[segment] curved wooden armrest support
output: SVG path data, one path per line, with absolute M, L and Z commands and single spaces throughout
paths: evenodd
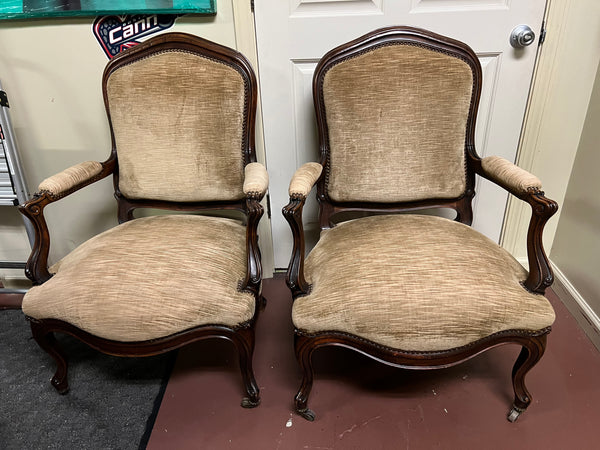
M 293 298 L 303 295 L 308 294 L 310 287 L 304 277 L 305 242 L 302 218 L 302 211 L 307 197 L 315 184 L 321 176 L 323 171 L 323 167 L 320 163 L 308 162 L 297 169 L 291 180 L 288 192 L 290 196 L 290 203 L 283 208 L 282 213 L 289 224 L 291 228 L 293 236 L 293 248 L 286 276 L 286 282 L 292 293 Z
M 44 215 L 44 209 L 47 205 L 56 201 L 80 189 L 113 173 L 116 163 L 114 159 L 110 159 L 102 164 L 102 170 L 97 174 L 89 178 L 82 181 L 68 190 L 59 194 L 54 194 L 50 192 L 39 192 L 34 194 L 33 198 L 22 205 L 19 205 L 19 211 L 31 221 L 35 231 L 35 238 L 33 248 L 26 265 L 25 274 L 36 285 L 42 284 L 53 276 L 48 270 L 48 258 L 50 246 L 50 237 L 48 227 Z
M 33 198 L 24 204 L 19 206 L 19 211 L 31 221 L 35 231 L 35 238 L 31 253 L 27 262 L 25 272 L 26 276 L 32 281 L 35 286 L 43 283 L 52 277 L 48 270 L 48 266 L 47 261 L 49 252 L 50 240 L 48 228 L 44 216 L 43 211 L 44 207 L 55 200 L 47 193 L 36 193 Z
M 264 212 L 264 208 L 260 203 L 260 199 L 258 195 L 256 196 L 248 196 L 246 199 L 246 210 L 248 218 L 247 222 L 246 231 L 247 259 L 247 274 L 242 286 L 242 290 L 248 290 L 256 295 L 260 295 L 260 291 L 262 276 L 261 256 L 258 244 L 258 224 Z
M 542 237 L 545 224 L 558 211 L 558 204 L 554 201 L 545 197 L 544 192 L 540 190 L 541 182 L 534 175 L 499 157 L 488 157 L 481 160 L 476 160 L 474 166 L 476 173 L 501 187 L 516 197 L 530 204 L 532 211 L 527 237 L 527 248 L 529 268 L 529 275 L 523 283 L 524 287 L 530 291 L 540 294 L 544 294 L 547 287 L 551 286 L 554 279 L 548 258 L 544 250 Z
M 293 248 L 286 276 L 286 282 L 292 293 L 294 299 L 299 296 L 307 294 L 310 288 L 304 277 L 305 242 L 302 218 L 302 212 L 306 197 L 304 196 L 292 196 L 288 205 L 285 206 L 282 211 L 284 216 L 291 228 L 293 236 Z
M 521 198 L 530 204 L 532 210 L 532 214 L 527 235 L 527 246 L 529 269 L 529 275 L 523 284 L 529 290 L 536 293 L 544 294 L 547 287 L 551 286 L 554 280 L 549 261 L 543 247 L 542 236 L 544 227 L 546 223 L 558 210 L 558 204 L 553 200 L 546 198 L 543 191 L 533 188 Z

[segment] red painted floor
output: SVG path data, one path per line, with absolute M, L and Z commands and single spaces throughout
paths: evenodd
M 252 410 L 241 409 L 242 386 L 235 352 L 229 342 L 205 341 L 181 350 L 169 383 L 148 445 L 149 449 L 482 449 L 598 449 L 597 432 L 600 421 L 600 355 L 553 292 L 548 295 L 557 312 L 557 320 L 549 339 L 547 352 L 541 361 L 528 375 L 527 384 L 534 398 L 531 407 L 512 425 L 505 418 L 513 397 L 509 373 L 520 349 L 513 344 L 497 348 L 453 368 L 426 372 L 396 369 L 382 365 L 349 350 L 323 349 L 315 354 L 315 381 L 309 404 L 318 416 L 313 424 L 292 413 L 292 399 L 299 385 L 300 375 L 293 353 L 290 294 L 281 278 L 265 281 L 264 294 L 269 302 L 257 324 L 257 341 L 254 359 L 256 378 L 261 389 L 262 405 Z
M 0 290 L 0 310 L 9 309 L 20 309 L 22 301 L 23 294 L 8 294 Z M 0 288 L 4 287 L 2 283 L 0 283 Z

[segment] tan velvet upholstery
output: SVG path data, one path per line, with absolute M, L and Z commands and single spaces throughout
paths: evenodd
M 338 63 L 325 74 L 323 90 L 329 138 L 331 164 L 327 190 L 329 197 L 336 201 L 363 201 L 384 202 L 407 201 L 429 198 L 456 198 L 465 191 L 464 147 L 467 119 L 471 100 L 473 77 L 471 69 L 464 61 L 439 52 L 411 45 L 387 45 Z
M 245 175 L 243 185 L 243 191 L 246 195 L 250 195 L 250 194 L 262 196 L 266 191 L 268 187 L 268 174 L 265 167 L 261 164 L 256 162 L 247 164 L 245 168 Z
M 102 170 L 102 164 L 96 161 L 88 161 L 73 166 L 42 181 L 38 187 L 38 191 L 42 192 L 46 192 L 51 194 L 57 196 L 67 192 L 74 187 L 97 176 Z
M 108 81 L 107 92 L 119 163 L 119 188 L 126 197 L 133 199 L 145 198 L 172 201 L 230 200 L 243 198 L 243 166 L 242 139 L 245 87 L 241 75 L 232 67 L 197 55 L 181 51 L 169 51 L 151 56 L 115 70 Z
M 313 186 L 321 175 L 323 168 L 320 163 L 309 162 L 300 167 L 294 174 L 290 182 L 288 191 L 290 196 L 295 196 L 306 197 L 310 192 Z
M 246 274 L 246 228 L 237 222 L 229 219 L 187 215 L 174 215 L 135 219 L 111 229 L 85 242 L 53 267 L 56 274 L 44 284 L 30 289 L 23 299 L 23 310 L 26 315 L 38 319 L 54 318 L 68 322 L 94 335 L 108 339 L 126 342 L 148 340 L 170 335 L 199 325 L 216 324 L 234 327 L 253 318 L 255 301 L 253 294 L 236 290 Z
M 490 156 L 482 159 L 481 163 L 484 173 L 493 180 L 501 184 L 506 186 L 513 191 L 519 193 L 526 193 L 529 188 L 541 189 L 542 185 L 541 181 L 534 175 L 515 165 L 506 159 L 496 156 Z
M 293 308 L 293 322 L 298 329 L 308 332 L 333 331 L 346 332 L 392 348 L 410 351 L 428 351 L 445 350 L 466 345 L 496 332 L 512 329 L 525 330 L 539 330 L 551 325 L 555 317 L 552 307 L 543 296 L 530 293 L 519 284 L 528 274 L 514 258 L 498 245 L 466 225 L 435 216 L 397 215 L 368 217 L 343 223 L 332 229 L 323 232 L 319 241 L 306 260 L 305 269 L 306 279 L 313 286 L 308 296 L 296 298 Z

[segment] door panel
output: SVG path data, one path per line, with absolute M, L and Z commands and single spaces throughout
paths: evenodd
M 483 86 L 476 133 L 477 150 L 480 156 L 498 155 L 514 161 L 537 51 L 537 43 L 523 49 L 515 50 L 509 44 L 510 31 L 517 25 L 525 23 L 537 32 L 541 27 L 546 0 L 513 1 L 509 0 L 287 0 L 255 0 L 255 14 L 267 161 L 270 177 L 270 189 L 273 212 L 272 223 L 275 254 L 275 267 L 286 267 L 291 251 L 291 233 L 280 212 L 288 200 L 287 187 L 295 170 L 306 161 L 319 161 L 312 97 L 312 74 L 320 58 L 330 49 L 380 27 L 392 25 L 406 25 L 424 28 L 465 42 L 472 47 L 480 59 L 483 71 Z M 474 227 L 494 240 L 499 240 L 506 200 L 506 192 L 479 178 L 476 187 Z M 305 226 L 309 235 L 318 232 L 316 202 L 312 196 L 305 210 Z

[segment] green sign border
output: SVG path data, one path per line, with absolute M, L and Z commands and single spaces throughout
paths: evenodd
M 66 0 L 38 0 L 34 2 L 35 6 L 27 5 L 27 0 L 2 0 L 0 4 L 0 20 L 64 17 L 78 17 L 106 15 L 145 14 L 199 14 L 212 15 L 216 14 L 216 0 L 172 0 L 173 7 L 160 8 L 160 0 L 84 0 L 73 2 Z M 70 3 L 78 3 L 82 9 L 65 10 L 64 7 Z

